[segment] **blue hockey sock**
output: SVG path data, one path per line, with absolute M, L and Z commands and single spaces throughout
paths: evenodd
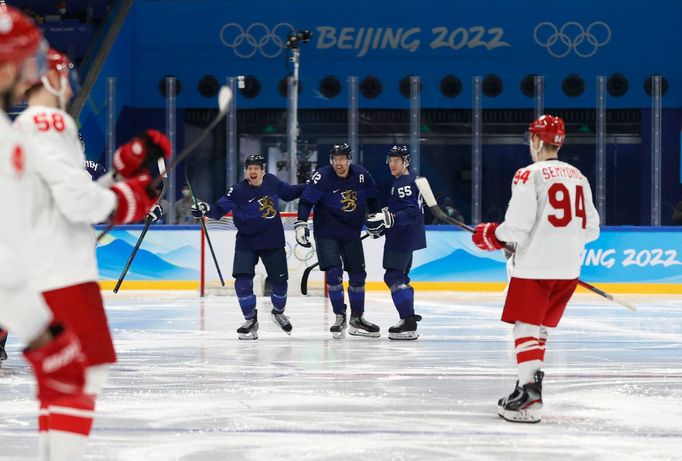
M 344 302 L 344 294 L 342 280 L 343 282 L 343 274 L 341 266 L 334 266 L 326 270 L 326 279 L 328 292 L 328 296 L 335 314 L 344 314 L 346 308 Z
M 412 287 L 408 285 L 408 278 L 402 273 L 393 269 L 388 269 L 384 277 L 384 281 L 390 290 L 392 299 L 401 319 L 414 315 L 414 292 Z
M 250 319 L 255 316 L 256 304 L 256 297 L 253 292 L 253 277 L 235 277 L 235 289 L 238 299 L 239 304 L 245 319 Z
M 272 282 L 272 288 L 271 301 L 273 305 L 274 309 L 281 313 L 285 310 L 287 299 L 287 288 L 288 286 L 287 281 L 280 281 L 276 282 Z
M 362 315 L 364 313 L 365 295 L 365 287 L 366 271 L 361 271 L 363 272 L 349 274 L 349 284 L 348 295 L 352 314 Z

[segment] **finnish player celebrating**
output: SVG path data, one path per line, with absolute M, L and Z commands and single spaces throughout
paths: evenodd
M 308 182 L 299 202 L 298 217 L 295 227 L 297 243 L 304 247 L 310 247 L 309 232 L 307 221 L 311 211 L 314 207 L 313 222 L 317 256 L 321 270 L 325 271 L 328 294 L 335 316 L 335 323 L 329 328 L 334 338 L 338 339 L 344 336 L 346 328 L 346 306 L 344 302 L 343 279 L 343 271 L 348 272 L 349 282 L 348 296 L 351 309 L 349 334 L 359 336 L 380 337 L 380 328 L 364 319 L 365 289 L 366 276 L 364 254 L 360 235 L 367 208 L 372 212 L 378 211 L 378 187 L 370 174 L 362 165 L 352 164 L 352 152 L 347 143 L 334 145 L 330 152 L 330 165 L 320 167 Z
M 76 84 L 72 74 L 73 66 L 65 56 L 53 50 L 47 52 L 48 72 L 37 80 L 26 92 L 29 107 L 15 119 L 15 129 L 31 141 L 31 148 L 36 151 L 35 174 L 32 178 L 33 195 L 25 202 L 34 222 L 28 236 L 31 244 L 27 246 L 35 263 L 32 268 L 32 284 L 42 295 L 57 321 L 71 328 L 77 336 L 87 360 L 86 380 L 83 398 L 60 405 L 41 402 L 40 428 L 44 458 L 79 459 L 86 439 L 92 427 L 96 397 L 101 391 L 108 373 L 108 365 L 117 361 L 99 288 L 93 224 L 110 220 L 117 225 L 133 222 L 145 216 L 156 199 L 147 189 L 151 180 L 148 169 L 142 166 L 150 158 L 162 157 L 170 152 L 168 141 L 162 133 L 150 131 L 116 151 L 114 163 L 117 175 L 125 180 L 116 182 L 111 174 L 94 183 L 83 167 L 84 157 L 78 138 L 75 122 L 64 110 Z
M 541 370 L 544 360 L 548 329 L 557 326 L 578 282 L 583 246 L 599 237 L 599 217 L 593 203 L 589 182 L 578 169 L 558 159 L 558 152 L 565 139 L 564 122 L 559 116 L 543 115 L 531 123 L 529 130 L 530 154 L 534 163 L 517 171 L 512 182 L 512 195 L 503 223 L 482 223 L 477 225 L 472 240 L 482 250 L 492 251 L 504 248 L 506 244 L 515 244 L 515 253 L 512 260 L 511 277 L 501 320 L 512 324 L 519 378 L 511 395 L 498 400 L 499 415 L 509 422 L 539 423 L 542 404 L 542 382 L 544 374 Z
M 398 324 L 389 328 L 389 338 L 396 340 L 416 340 L 419 336 L 417 332 L 417 322 L 422 318 L 414 313 L 414 289 L 410 285 L 409 273 L 412 263 L 413 252 L 426 247 L 426 240 L 421 196 L 415 183 L 416 175 L 409 171 L 411 156 L 406 146 L 393 146 L 387 154 L 387 163 L 391 173 L 395 178 L 391 191 L 388 207 L 384 208 L 378 213 L 369 216 L 365 225 L 374 237 L 385 235 L 383 266 L 385 270 L 384 281 L 390 290 L 392 299 L 400 317 Z
M 235 289 L 245 322 L 237 331 L 239 339 L 257 339 L 259 326 L 253 284 L 255 269 L 259 259 L 263 262 L 272 285 L 271 301 L 273 306 L 271 316 L 274 322 L 290 336 L 293 327 L 284 313 L 287 301 L 288 273 L 283 226 L 278 208 L 279 199 L 290 201 L 298 199 L 305 185 L 290 185 L 282 181 L 274 175 L 265 173 L 266 161 L 264 156 L 258 154 L 248 156 L 245 162 L 245 180 L 237 183 L 230 187 L 225 195 L 211 205 L 201 202 L 191 207 L 193 216 L 200 219 L 204 216 L 218 220 L 232 210 L 237 231 L 232 275 L 235 279 Z

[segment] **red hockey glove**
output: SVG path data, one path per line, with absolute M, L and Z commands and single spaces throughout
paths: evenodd
M 480 223 L 475 228 L 475 232 L 472 236 L 473 243 L 479 248 L 486 251 L 495 251 L 504 248 L 504 244 L 499 241 L 495 235 L 495 229 L 500 225 L 497 223 Z
M 114 153 L 113 162 L 114 168 L 118 175 L 124 178 L 128 179 L 143 173 L 149 173 L 151 166 L 157 164 L 159 158 L 169 159 L 171 149 L 170 142 L 164 134 L 156 130 L 148 130 L 141 135 L 135 137 L 130 141 L 122 146 Z
M 49 343 L 36 349 L 27 349 L 23 351 L 24 356 L 34 369 L 38 386 L 38 398 L 41 402 L 48 403 L 55 402 L 65 397 L 77 396 L 82 394 L 85 384 L 85 375 L 86 359 L 81 350 L 79 342 L 75 335 L 71 332 L 58 325 L 50 327 L 53 338 Z
M 111 219 L 112 224 L 125 224 L 137 221 L 145 217 L 156 202 L 156 197 L 151 197 L 148 192 L 147 188 L 151 181 L 149 175 L 144 174 L 125 181 L 120 181 L 114 184 L 110 189 L 116 194 L 118 201 L 118 205 Z

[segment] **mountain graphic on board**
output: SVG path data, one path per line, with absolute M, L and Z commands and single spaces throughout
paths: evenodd
M 458 249 L 444 257 L 419 266 L 410 271 L 409 277 L 415 281 L 478 281 L 482 280 L 491 281 L 507 281 L 505 262 L 483 257 L 478 257 L 464 250 Z
M 148 251 L 140 249 L 132 263 L 126 279 L 131 280 L 152 280 L 156 279 L 175 280 L 198 280 L 200 271 L 175 265 Z M 101 279 L 118 279 L 133 249 L 132 245 L 124 241 L 117 239 L 108 244 L 97 248 L 97 256 L 100 275 Z

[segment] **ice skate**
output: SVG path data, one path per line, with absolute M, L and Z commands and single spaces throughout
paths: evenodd
M 349 323 L 349 334 L 354 336 L 371 337 L 375 338 L 380 336 L 380 327 L 365 320 L 362 314 L 360 315 L 351 315 Z
M 286 333 L 291 336 L 292 326 L 287 316 L 282 312 L 280 312 L 273 308 L 271 312 L 271 317 L 274 323 L 279 327 Z
M 418 339 L 419 335 L 417 332 L 417 322 L 421 320 L 421 316 L 417 315 L 409 316 L 404 319 L 401 319 L 399 323 L 389 328 L 389 339 L 396 340 L 414 340 Z
M 240 340 L 254 340 L 258 339 L 258 331 L 259 325 L 257 319 L 257 310 L 254 317 L 246 320 L 244 324 L 237 329 L 237 331 Z
M 335 339 L 340 339 L 345 336 L 346 324 L 346 314 L 336 314 L 336 319 L 334 324 L 330 327 L 330 331 Z
M 6 351 L 4 347 L 5 346 L 0 345 L 0 362 L 7 360 L 8 358 Z
M 537 371 L 534 376 L 534 382 L 526 384 L 520 387 L 517 382 L 516 389 L 508 396 L 498 401 L 499 408 L 498 415 L 506 420 L 510 422 L 531 423 L 537 423 L 541 421 L 540 411 L 542 408 L 542 381 L 545 374 L 541 371 Z

